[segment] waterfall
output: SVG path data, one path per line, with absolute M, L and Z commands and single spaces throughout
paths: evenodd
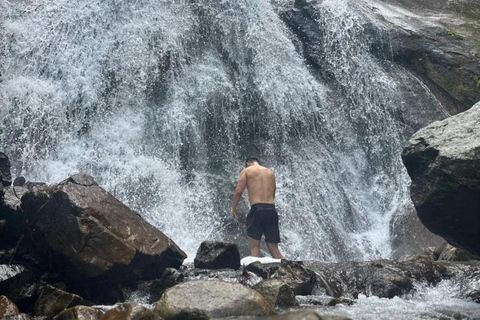
M 241 233 L 243 226 L 233 223 L 229 215 L 232 194 L 246 156 L 256 156 L 275 172 L 277 183 L 276 201 L 280 217 L 282 240 L 281 248 L 290 258 L 327 260 L 387 258 L 391 253 L 389 225 L 393 213 L 409 203 L 407 175 L 400 158 L 401 149 L 412 130 L 404 123 L 410 107 L 402 93 L 402 87 L 420 87 L 405 70 L 391 62 L 388 50 L 381 56 L 371 54 L 372 24 L 352 0 L 326 0 L 313 3 L 317 39 L 306 49 L 300 36 L 286 20 L 285 11 L 299 12 L 290 0 L 141 0 L 133 1 L 53 0 L 30 1 L 6 1 L 1 31 L 0 148 L 11 157 L 14 175 L 40 181 L 57 182 L 79 171 L 90 173 L 104 187 L 173 239 L 192 259 L 201 241 L 227 239 L 246 242 Z M 372 32 L 388 44 L 388 38 L 379 27 Z M 240 205 L 240 215 L 248 210 L 245 196 Z M 427 99 L 434 109 L 438 107 L 432 97 Z M 421 87 L 423 94 L 430 97 L 428 89 Z

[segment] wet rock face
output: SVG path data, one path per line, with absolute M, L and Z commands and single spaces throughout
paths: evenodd
M 58 314 L 53 320 L 95 320 L 99 319 L 104 313 L 103 311 L 98 309 L 86 306 L 78 306 L 71 308 L 67 309 Z
M 286 283 L 279 279 L 271 278 L 262 281 L 253 287 L 257 291 L 269 302 L 272 307 L 288 307 L 297 305 L 294 292 L 291 289 Z
M 104 279 L 117 282 L 159 278 L 166 267 L 178 268 L 186 257 L 185 253 L 170 239 L 99 186 L 90 175 L 78 174 L 56 185 L 50 186 L 39 186 L 23 195 L 21 205 L 30 230 L 36 230 L 32 234 L 39 251 L 48 251 L 58 259 L 58 265 L 67 264 L 61 267 L 71 271 L 70 276 L 79 279 Z
M 280 279 L 286 283 L 292 290 L 296 295 L 310 295 L 317 281 L 316 276 L 314 272 L 304 267 L 302 262 L 282 260 L 280 265 L 278 269 L 272 277 L 275 278 Z
M 439 282 L 446 271 L 444 267 L 431 261 L 415 260 L 416 261 L 398 262 L 384 260 L 363 262 L 326 263 L 312 262 L 306 266 L 317 273 L 317 277 L 318 285 L 324 288 L 330 296 L 337 297 L 357 298 L 359 294 L 389 298 L 407 293 L 413 288 L 413 281 L 425 281 L 431 283 L 435 283 Z
M 207 269 L 217 269 L 230 268 L 235 270 L 240 267 L 240 255 L 238 247 L 236 244 L 223 242 L 209 241 L 203 241 L 200 246 L 195 257 L 194 264 L 196 268 Z
M 34 311 L 37 316 L 54 316 L 66 309 L 79 305 L 84 305 L 88 304 L 84 299 L 77 295 L 66 292 L 49 285 L 45 285 L 40 290 L 40 295 L 38 299 L 35 304 Z
M 198 280 L 180 284 L 166 291 L 161 300 L 156 303 L 155 308 L 160 316 L 165 319 L 197 319 L 220 318 L 239 316 L 262 316 L 275 314 L 269 304 L 259 293 L 240 284 L 231 283 L 215 280 Z
M 411 196 L 421 221 L 430 231 L 441 236 L 454 246 L 467 250 L 473 254 L 480 255 L 480 189 L 480 102 L 467 111 L 442 121 L 436 122 L 418 131 L 409 141 L 402 154 L 403 161 L 412 180 L 411 189 Z
M 10 169 L 11 167 L 10 162 L 8 158 L 4 153 L 0 152 L 0 184 L 5 187 L 12 185 L 12 181 Z

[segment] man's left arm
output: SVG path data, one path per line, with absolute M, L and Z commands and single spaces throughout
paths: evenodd
M 247 180 L 247 176 L 245 170 L 242 170 L 240 177 L 238 181 L 237 186 L 234 192 L 233 202 L 232 203 L 231 214 L 233 218 L 237 218 L 237 213 L 236 209 L 239 202 L 241 198 L 243 192 L 246 186 Z

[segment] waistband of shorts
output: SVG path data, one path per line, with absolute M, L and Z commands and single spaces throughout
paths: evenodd
M 262 207 L 270 209 L 275 209 L 275 205 L 270 203 L 256 203 L 251 206 L 251 210 L 256 208 L 258 207 Z

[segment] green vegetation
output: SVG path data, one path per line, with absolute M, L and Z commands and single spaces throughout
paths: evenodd
M 459 36 L 453 32 L 449 30 L 445 33 L 453 39 L 458 40 L 462 40 L 462 37 Z

